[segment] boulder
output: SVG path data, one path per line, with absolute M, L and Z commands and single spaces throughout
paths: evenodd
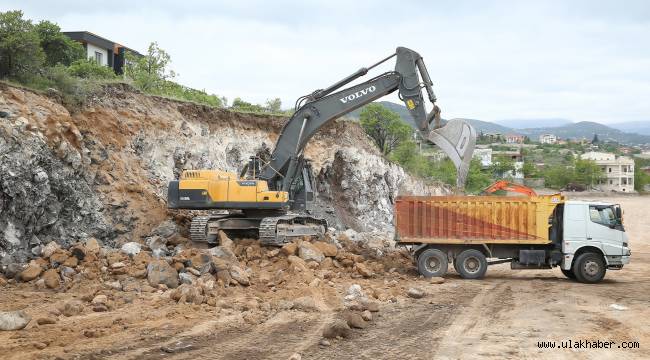
M 366 277 L 367 278 L 372 276 L 374 274 L 373 273 L 365 264 L 361 263 L 357 263 L 355 266 L 358 273 L 364 277 Z
M 220 246 L 226 249 L 232 250 L 233 248 L 234 243 L 233 242 L 224 232 L 220 230 L 218 233 L 219 246 Z
M 51 289 L 55 289 L 59 287 L 60 285 L 60 277 L 58 273 L 55 269 L 50 269 L 46 271 L 45 271 L 42 277 L 46 286 Z
M 106 305 L 108 302 L 108 297 L 105 295 L 101 294 L 94 297 L 91 302 L 94 305 Z
M 31 264 L 20 273 L 20 279 L 25 282 L 26 282 L 30 281 L 36 278 L 40 275 L 42 271 L 41 267 L 35 264 Z
M 0 330 L 7 331 L 19 330 L 24 328 L 28 325 L 31 320 L 31 316 L 25 312 L 20 310 L 18 311 L 13 311 L 3 312 L 5 311 L 0 312 Z
M 303 260 L 308 261 L 315 261 L 320 263 L 325 257 L 321 251 L 309 242 L 303 241 L 298 247 L 299 251 L 299 255 Z
M 344 315 L 347 324 L 350 328 L 354 328 L 363 329 L 367 327 L 367 324 L 360 314 L 355 312 L 346 312 Z
M 141 252 L 141 244 L 140 244 L 136 242 L 127 242 L 121 247 L 120 251 L 125 254 L 129 256 L 134 256 Z
M 180 274 L 179 272 L 179 277 L 181 284 L 189 284 L 191 285 L 194 281 L 194 276 L 187 272 L 181 272 Z
M 78 300 L 70 300 L 64 304 L 64 308 L 63 309 L 62 314 L 67 317 L 75 316 L 80 314 L 83 312 L 84 306 L 82 302 Z
M 148 264 L 147 269 L 147 277 L 148 281 L 151 286 L 156 287 L 160 284 L 164 284 L 169 288 L 174 288 L 178 287 L 179 280 L 177 271 L 172 267 L 164 260 L 154 260 Z
M 308 268 L 305 261 L 302 259 L 296 256 L 292 255 L 289 255 L 287 259 L 290 264 L 299 271 L 306 271 Z
M 286 256 L 296 255 L 297 254 L 298 246 L 296 243 L 292 242 L 291 243 L 285 244 L 281 249 L 281 253 L 285 255 Z
M 314 246 L 322 252 L 324 256 L 330 257 L 334 257 L 338 254 L 338 250 L 335 244 L 327 243 L 322 241 L 318 241 L 313 243 L 313 247 Z
M 409 288 L 409 289 L 407 292 L 407 296 L 412 298 L 417 299 L 423 298 L 426 294 L 422 289 L 416 288 Z
M 361 313 L 361 317 L 366 321 L 372 321 L 373 318 L 372 313 L 368 310 L 366 310 Z
M 55 324 L 57 321 L 58 320 L 54 317 L 48 317 L 50 316 L 46 317 L 39 318 L 36 320 L 38 325 L 44 325 Z
M 212 256 L 222 259 L 229 262 L 233 262 L 237 261 L 237 257 L 236 256 L 231 249 L 220 246 L 217 246 L 210 249 L 209 252 Z
M 86 252 L 94 253 L 98 253 L 101 247 L 97 239 L 93 237 L 94 238 L 90 238 L 85 241 L 84 246 L 86 250 Z
M 247 273 L 242 269 L 239 266 L 233 265 L 229 270 L 231 278 L 236 281 L 241 285 L 247 286 L 250 285 L 250 281 Z
M 65 250 L 59 249 L 52 253 L 49 257 L 50 263 L 53 267 L 57 267 L 62 264 L 68 259 L 69 255 Z
M 44 258 L 48 258 L 56 251 L 60 249 L 60 245 L 57 243 L 53 241 L 51 241 L 46 245 L 42 248 L 41 255 Z
M 350 328 L 345 320 L 337 319 L 331 323 L 324 328 L 323 333 L 323 337 L 329 339 L 333 339 L 338 337 L 347 338 L 350 334 Z
M 303 296 L 305 297 L 300 297 L 294 300 L 293 302 L 292 309 L 308 312 L 313 311 L 318 311 L 320 310 L 316 302 L 313 297 L 309 296 Z
M 429 282 L 432 284 L 441 284 L 445 282 L 445 279 L 442 277 L 433 277 L 429 279 Z

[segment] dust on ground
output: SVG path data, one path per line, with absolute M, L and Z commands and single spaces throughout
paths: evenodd
M 227 287 L 219 280 L 197 300 L 161 286 L 154 288 L 141 278 L 139 291 L 127 291 L 110 288 L 114 275 L 96 272 L 103 282 L 84 278 L 61 292 L 39 287 L 33 283 L 8 283 L 0 290 L 0 310 L 24 309 L 33 319 L 24 330 L 0 332 L 0 352 L 9 359 L 41 358 L 82 359 L 147 359 L 152 358 L 279 359 L 286 358 L 319 359 L 341 358 L 346 359 L 397 358 L 419 359 L 496 358 L 576 358 L 581 359 L 648 358 L 650 342 L 650 276 L 646 270 L 650 260 L 650 223 L 645 220 L 650 208 L 650 197 L 632 197 L 606 197 L 605 201 L 620 203 L 625 211 L 625 225 L 632 248 L 632 263 L 620 271 L 609 271 L 602 283 L 594 285 L 580 284 L 565 278 L 559 270 L 511 270 L 505 265 L 491 266 L 485 279 L 477 281 L 463 280 L 452 271 L 441 284 L 419 277 L 406 253 L 397 252 L 379 257 L 369 249 L 344 246 L 323 262 L 303 261 L 298 250 L 279 251 L 257 247 L 253 242 L 233 245 L 237 261 L 251 269 L 248 287 L 234 281 Z M 612 349 L 539 349 L 538 341 L 616 341 Z M 363 320 L 361 328 L 346 329 L 338 338 L 326 339 L 322 335 L 339 319 L 348 320 L 349 313 L 371 315 L 371 321 Z M 107 295 L 108 308 L 94 311 L 93 300 L 103 294 Z M 83 303 L 79 313 L 64 306 L 73 299 Z M 137 275 L 138 267 L 133 259 L 119 258 Z M 618 348 L 625 340 L 639 343 L 636 349 Z M 406 295 L 411 288 L 421 289 L 424 297 Z M 38 325 L 37 319 L 52 318 L 55 324 Z M 359 285 L 363 296 L 354 293 L 354 284 Z M 195 253 L 185 254 L 194 259 Z

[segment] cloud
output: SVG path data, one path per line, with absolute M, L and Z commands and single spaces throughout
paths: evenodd
M 313 2 L 215 1 L 178 1 L 93 3 L 86 1 L 25 2 L 9 0 L 0 9 L 23 9 L 28 18 L 53 20 L 67 30 L 88 30 L 142 51 L 154 40 L 170 53 L 181 83 L 233 98 L 238 96 L 261 104 L 268 98 L 280 97 L 285 107 L 291 106 L 297 97 L 328 85 L 392 52 L 396 46 L 408 46 L 423 55 L 435 84 L 435 90 L 446 117 L 467 117 L 488 120 L 523 118 L 564 118 L 605 122 L 650 121 L 650 47 L 645 46 L 650 29 L 650 4 L 644 1 L 629 1 L 623 6 L 613 1 L 435 1 L 317 1 Z M 394 95 L 388 100 L 399 101 Z M 387 64 L 381 70 L 391 70 Z

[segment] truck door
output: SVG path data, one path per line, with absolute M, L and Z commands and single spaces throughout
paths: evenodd
M 589 220 L 587 223 L 587 238 L 593 245 L 602 249 L 605 255 L 623 255 L 623 249 L 622 245 L 623 241 L 623 235 L 622 226 L 618 224 L 614 208 L 610 205 L 589 205 Z
M 572 254 L 587 242 L 586 218 L 587 214 L 586 206 L 583 204 L 573 204 L 567 203 L 564 207 L 564 222 L 563 231 L 564 229 L 562 248 L 564 254 Z

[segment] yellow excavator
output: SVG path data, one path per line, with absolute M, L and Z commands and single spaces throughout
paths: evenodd
M 436 99 L 432 87 L 432 83 L 422 58 L 417 52 L 403 47 L 398 47 L 395 53 L 366 68 L 362 68 L 325 89 L 319 89 L 296 100 L 295 112 L 285 124 L 269 158 L 253 156 L 240 174 L 216 170 L 184 170 L 178 180 L 170 181 L 168 188 L 168 207 L 172 209 L 227 210 L 227 214 L 215 214 L 194 217 L 190 227 L 191 241 L 216 244 L 219 230 L 230 231 L 255 230 L 263 244 L 280 246 L 295 237 L 310 236 L 322 236 L 327 230 L 327 221 L 312 214 L 312 203 L 314 199 L 314 180 L 309 162 L 303 155 L 304 148 L 313 135 L 327 123 L 377 99 L 398 90 L 400 99 L 404 102 L 422 137 L 438 145 L 451 158 L 458 170 L 458 185 L 463 186 L 477 137 L 472 126 L 461 120 L 453 120 L 440 127 L 440 109 L 435 105 Z M 344 86 L 365 75 L 372 69 L 395 57 L 395 70 L 384 73 L 362 83 L 340 90 Z M 422 88 L 426 92 L 433 109 L 427 115 Z M 432 121 L 436 126 L 430 128 Z

